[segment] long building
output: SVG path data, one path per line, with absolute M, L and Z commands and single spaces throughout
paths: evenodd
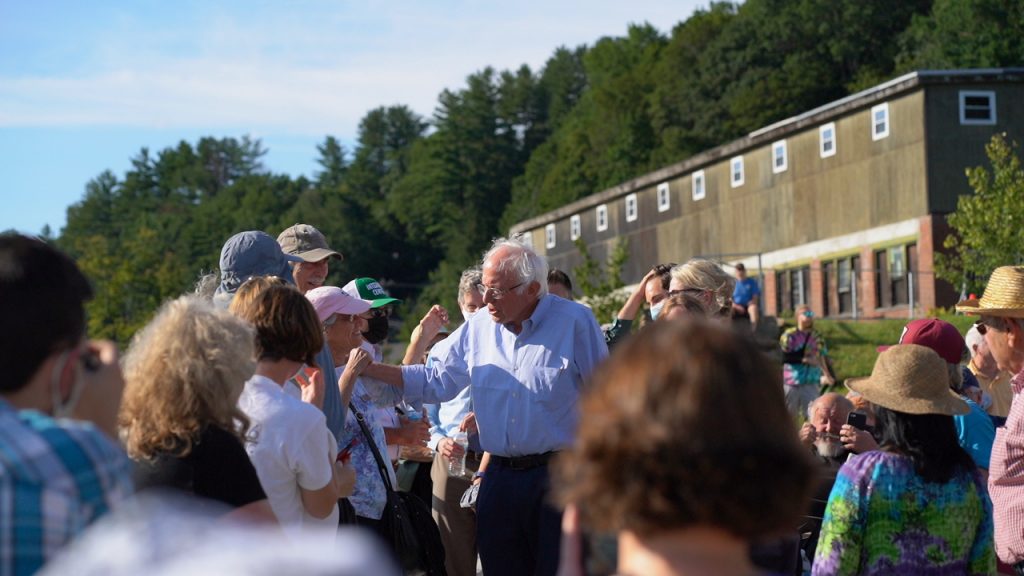
M 515 225 L 512 232 L 525 232 L 553 266 L 570 272 L 583 260 L 574 242 L 580 238 L 592 255 L 603 261 L 621 239 L 628 242 L 629 259 L 622 273 L 627 281 L 637 282 L 655 262 L 683 262 L 692 257 L 713 257 L 730 264 L 742 261 L 750 274 L 762 277 L 763 309 L 776 316 L 806 302 L 818 315 L 836 317 L 905 317 L 954 303 L 959 290 L 934 277 L 934 254 L 950 231 L 944 216 L 955 210 L 959 195 L 972 193 L 965 174 L 967 167 L 989 166 L 984 147 L 1000 131 L 1019 143 L 1024 132 L 1024 68 L 913 72 L 750 133 L 741 138 Z

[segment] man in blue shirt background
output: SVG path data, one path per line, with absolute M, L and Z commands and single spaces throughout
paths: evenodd
M 736 274 L 736 281 L 732 298 L 733 302 L 733 318 L 749 320 L 752 329 L 756 331 L 759 315 L 759 298 L 761 291 L 756 279 L 748 277 L 743 263 L 738 263 L 734 266 Z

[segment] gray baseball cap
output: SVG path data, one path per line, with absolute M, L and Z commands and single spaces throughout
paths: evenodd
M 285 253 L 296 256 L 307 262 L 318 262 L 330 257 L 340 260 L 344 257 L 338 252 L 333 250 L 328 246 L 325 236 L 313 226 L 305 224 L 295 224 L 282 232 L 278 237 L 277 242 Z
M 299 262 L 303 260 L 296 256 L 286 254 L 272 237 L 261 231 L 245 231 L 237 234 L 228 239 L 222 249 L 220 259 L 221 283 L 216 292 L 232 294 L 248 279 L 257 276 L 279 276 L 291 282 L 292 278 L 289 262 Z

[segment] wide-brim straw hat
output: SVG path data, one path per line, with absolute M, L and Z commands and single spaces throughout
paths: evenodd
M 1003 266 L 994 270 L 980 299 L 974 298 L 959 302 L 956 306 L 956 311 L 972 315 L 983 315 L 1005 317 L 1024 318 L 1024 267 L 1018 266 Z
M 896 411 L 911 414 L 935 414 L 953 415 L 969 413 L 969 406 L 950 387 L 950 380 L 947 363 L 930 348 L 913 344 L 902 344 L 891 348 L 879 354 L 870 377 L 850 380 L 847 386 L 874 404 Z

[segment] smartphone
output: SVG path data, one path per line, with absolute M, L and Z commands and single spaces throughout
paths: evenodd
M 335 461 L 341 462 L 344 464 L 348 462 L 351 456 L 351 452 L 354 446 L 358 444 L 359 438 L 355 437 L 340 451 L 339 451 Z
M 867 426 L 867 417 L 865 414 L 857 412 L 850 412 L 846 423 L 860 430 L 865 430 Z

